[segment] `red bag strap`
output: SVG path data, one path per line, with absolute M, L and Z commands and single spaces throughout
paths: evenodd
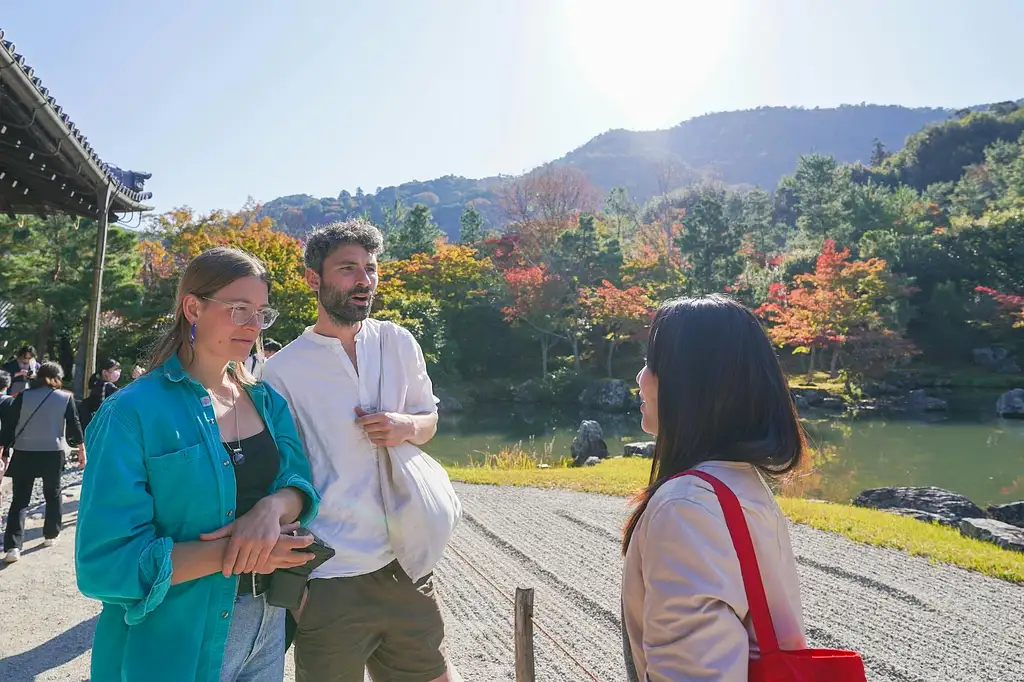
M 696 476 L 711 485 L 719 500 L 730 535 L 739 560 L 742 578 L 755 633 L 762 655 L 775 653 L 779 647 L 750 532 L 738 498 L 728 486 L 716 477 L 701 471 L 689 470 L 673 476 L 669 480 L 688 475 Z

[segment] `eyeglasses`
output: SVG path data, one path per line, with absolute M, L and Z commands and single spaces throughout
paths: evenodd
M 275 309 L 267 307 L 261 309 L 250 304 L 242 303 L 235 303 L 223 301 L 209 297 L 201 297 L 205 300 L 222 304 L 230 307 L 231 311 L 231 318 L 233 323 L 239 326 L 243 326 L 247 325 L 255 318 L 259 327 L 264 330 L 272 326 L 278 317 L 280 312 Z

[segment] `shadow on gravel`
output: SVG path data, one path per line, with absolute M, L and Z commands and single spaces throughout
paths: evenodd
M 43 673 L 72 661 L 91 649 L 93 635 L 98 615 L 76 625 L 50 640 L 28 651 L 0 660 L 0 680 L 7 682 L 32 682 Z

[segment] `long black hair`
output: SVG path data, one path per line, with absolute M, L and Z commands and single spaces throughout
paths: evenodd
M 649 483 L 637 497 L 623 536 L 623 553 L 652 496 L 672 476 L 711 459 L 752 463 L 769 475 L 780 475 L 797 467 L 803 457 L 806 441 L 788 385 L 770 341 L 752 312 L 727 296 L 709 295 L 695 298 L 681 298 L 663 304 L 654 316 L 649 335 L 647 367 L 658 380 L 657 401 L 658 429 Z

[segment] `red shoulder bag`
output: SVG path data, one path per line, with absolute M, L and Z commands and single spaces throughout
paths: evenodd
M 690 475 L 700 478 L 712 486 L 719 500 L 731 538 L 737 553 L 754 630 L 760 650 L 760 658 L 750 660 L 748 682 L 867 682 L 862 658 L 856 651 L 825 649 L 780 650 L 753 544 L 745 517 L 738 499 L 728 486 L 714 476 L 701 471 L 688 470 L 671 478 Z

